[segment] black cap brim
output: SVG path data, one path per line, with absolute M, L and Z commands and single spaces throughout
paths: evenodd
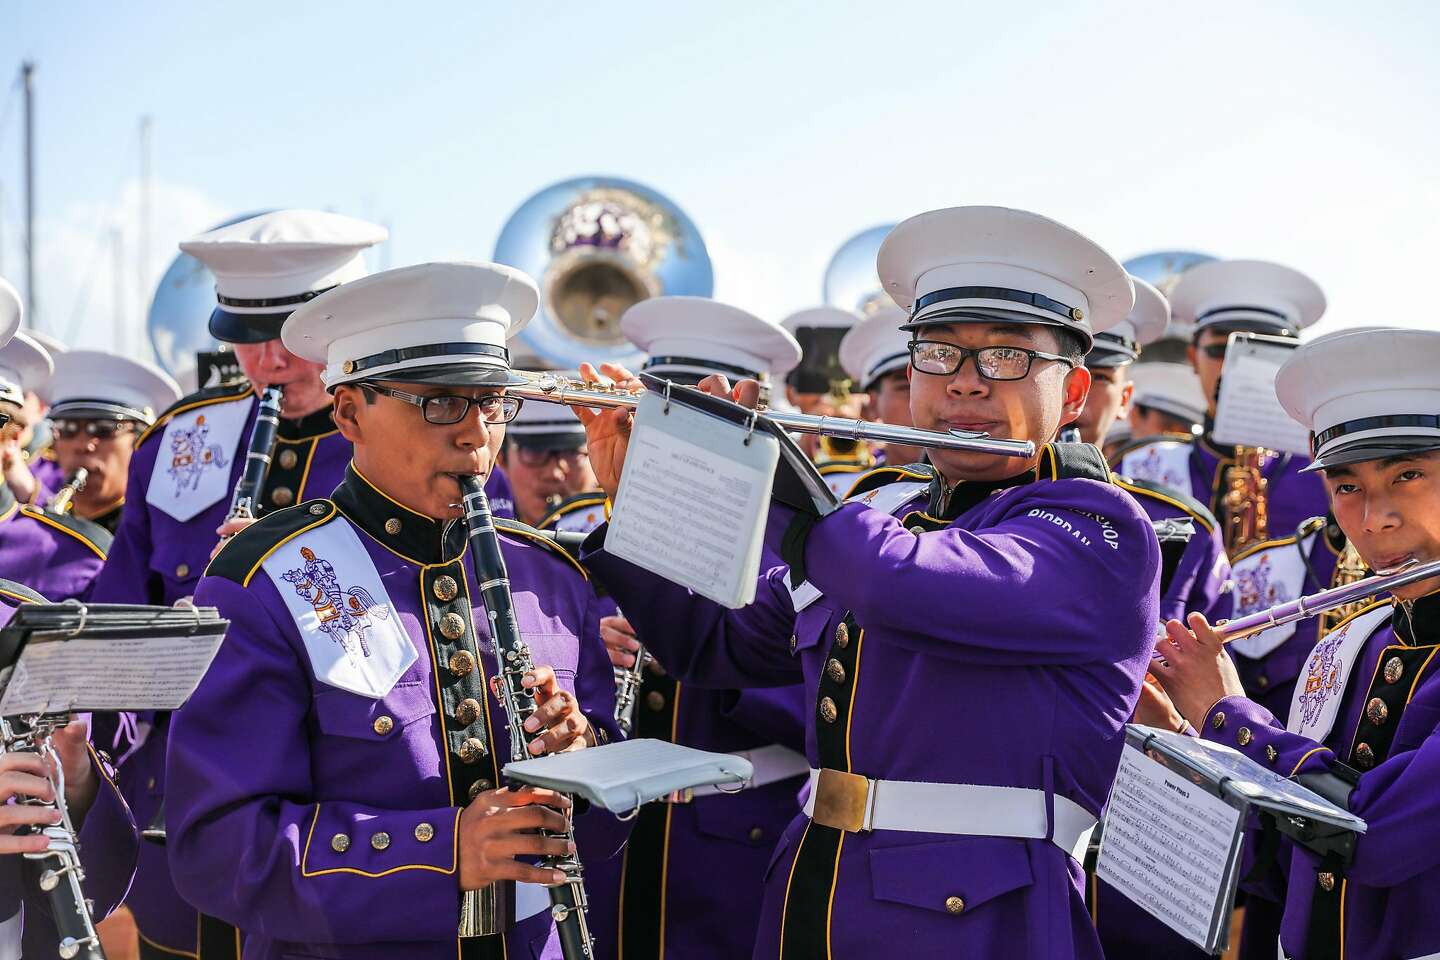
M 280 337 L 281 328 L 290 313 L 254 314 L 235 313 L 217 306 L 209 318 L 208 327 L 211 336 L 220 341 L 228 343 L 251 344 L 267 342 Z
M 1305 473 L 1345 466 L 1357 463 L 1440 450 L 1440 438 L 1430 437 L 1384 437 L 1369 441 L 1358 442 L 1329 451 L 1299 471 Z

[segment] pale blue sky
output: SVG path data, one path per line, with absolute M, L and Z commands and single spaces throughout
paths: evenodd
M 984 4 L 891 0 L 881 3 L 340 3 L 0 0 L 0 270 L 19 284 L 19 103 L 12 80 L 22 58 L 37 61 L 42 263 L 40 325 L 92 346 L 139 350 L 137 220 L 138 117 L 154 116 L 155 234 L 145 270 L 151 288 L 183 235 L 240 210 L 295 205 L 331 209 L 390 223 L 394 237 L 379 262 L 396 265 L 449 256 L 488 260 L 503 220 L 526 196 L 557 179 L 604 172 L 645 182 L 674 198 L 694 219 L 711 248 L 719 297 L 775 318 L 819 301 L 822 270 L 836 247 L 860 229 L 939 206 L 983 201 L 1035 209 L 1087 232 L 1122 258 L 1164 247 L 1282 260 L 1313 274 L 1331 297 L 1330 325 L 1436 322 L 1413 306 L 1415 281 L 1429 275 L 1440 249 L 1440 67 L 1432 51 L 1440 20 L 1436 3 L 1126 3 Z M 121 230 L 123 310 L 117 312 L 109 232 Z

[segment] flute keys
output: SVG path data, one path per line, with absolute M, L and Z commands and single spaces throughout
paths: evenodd
M 465 631 L 464 617 L 453 611 L 444 615 L 439 622 L 439 630 L 446 639 L 455 640 L 464 635 Z
M 442 575 L 435 580 L 432 588 L 434 596 L 444 603 L 452 600 L 458 595 L 458 585 L 456 580 L 448 575 Z

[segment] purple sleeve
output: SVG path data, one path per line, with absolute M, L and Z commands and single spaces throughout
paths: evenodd
M 975 532 L 953 526 L 917 535 L 892 516 L 859 504 L 845 505 L 812 528 L 804 553 L 809 581 L 864 623 L 884 623 L 884 638 L 918 652 L 984 664 L 1065 664 L 1126 661 L 1151 644 L 1158 619 L 1159 548 L 1149 520 L 1125 493 L 1094 481 L 1064 480 L 1040 484 L 1012 502 L 998 522 Z
M 1160 603 L 1161 620 L 1182 619 L 1190 612 L 1202 612 L 1211 624 L 1233 615 L 1233 592 L 1230 587 L 1231 567 L 1218 526 L 1208 530 L 1197 522 L 1195 534 L 1188 543 Z
M 779 566 L 759 576 L 754 603 L 735 611 L 727 609 L 603 550 L 606 525 L 602 525 L 585 542 L 582 562 L 604 584 L 638 634 L 670 673 L 695 686 L 721 689 L 782 686 L 802 681 L 801 662 L 790 654 L 789 641 L 794 629 L 795 612 L 783 580 L 789 570 Z
M 87 599 L 97 602 L 114 603 L 157 604 L 163 602 L 163 586 L 150 569 L 152 550 L 149 516 L 144 497 L 148 487 L 157 444 L 153 441 L 137 450 L 130 463 L 126 487 L 130 498 L 123 512 L 104 564 L 94 582 Z
M 177 890 L 199 910 L 266 937 L 304 942 L 361 943 L 392 940 L 448 940 L 454 937 L 459 909 L 457 808 L 387 809 L 343 801 L 308 802 L 315 795 L 306 717 L 311 701 L 307 667 L 287 638 L 294 626 L 275 620 L 261 591 L 207 576 L 197 589 L 196 604 L 216 606 L 232 622 L 218 656 L 192 698 L 174 717 L 167 766 L 168 856 Z M 360 838 L 382 830 L 394 837 L 409 837 L 421 821 L 434 825 L 433 841 L 421 844 L 394 843 L 382 851 L 357 841 L 348 851 L 332 850 L 330 838 L 341 833 Z

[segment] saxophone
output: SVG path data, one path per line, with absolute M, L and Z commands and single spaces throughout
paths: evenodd
M 26 716 L 18 723 L 8 719 L 0 719 L 0 753 L 34 752 L 49 760 L 54 773 L 48 777 L 55 798 L 50 802 L 31 799 L 22 802 L 58 809 L 62 820 L 39 831 L 50 841 L 46 851 L 23 854 L 26 858 L 38 861 L 43 867 L 38 879 L 39 888 L 47 894 L 56 932 L 61 937 L 56 947 L 58 956 L 67 960 L 104 960 L 104 954 L 93 921 L 91 904 L 85 899 L 82 887 L 84 876 L 77 850 L 76 833 L 65 801 L 63 767 L 51 737 L 54 732 L 67 724 L 71 718 L 63 713 Z
M 65 485 L 60 488 L 52 499 L 48 507 L 49 511 L 56 514 L 63 515 L 70 513 L 73 509 L 73 497 L 85 488 L 88 477 L 88 470 L 82 467 L 75 470 Z
M 1265 448 L 1237 446 L 1234 452 L 1234 463 L 1226 469 L 1224 478 L 1225 490 L 1222 500 L 1225 523 L 1224 535 L 1227 554 L 1234 556 L 1245 548 L 1268 538 L 1268 512 L 1267 491 L 1268 481 L 1263 474 L 1264 459 L 1270 453 Z
M 1370 575 L 1370 571 L 1351 541 L 1347 538 L 1345 547 L 1338 558 L 1331 580 L 1331 587 L 1346 586 L 1364 579 Z M 1370 600 L 1367 596 L 1354 602 L 1335 607 L 1324 612 L 1320 618 L 1318 636 L 1322 638 L 1342 621 L 1357 612 Z

